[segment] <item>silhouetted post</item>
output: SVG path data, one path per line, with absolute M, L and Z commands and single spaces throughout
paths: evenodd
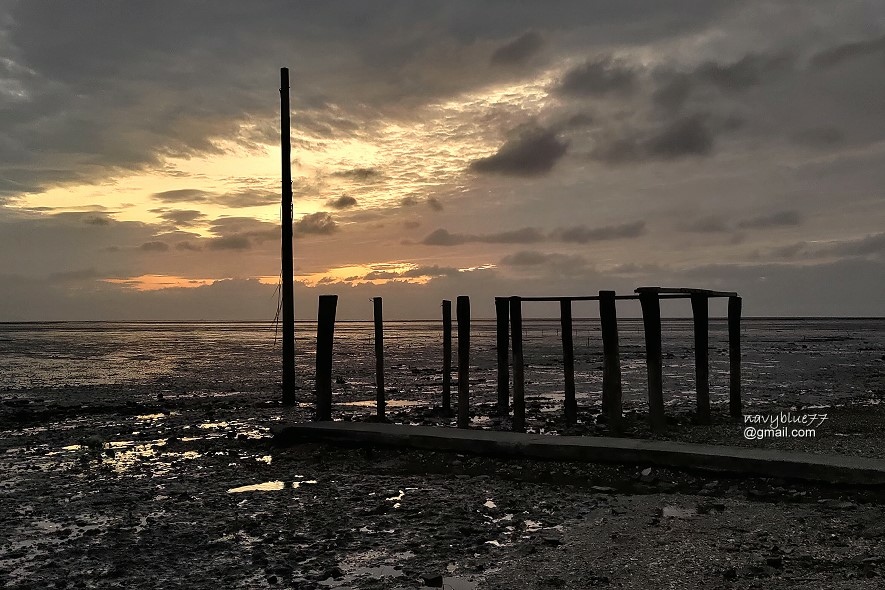
M 384 366 L 383 345 L 383 330 L 382 297 L 373 297 L 374 317 L 375 339 L 376 372 L 376 415 L 379 420 L 383 420 L 385 416 Z
M 443 300 L 442 304 L 443 316 L 443 382 L 442 405 L 443 410 L 446 414 L 451 412 L 451 382 L 452 360 L 452 340 L 451 336 L 452 328 L 452 318 L 451 301 L 447 300 Z
M 508 416 L 509 409 L 509 300 L 505 298 L 495 298 L 497 326 L 497 390 L 498 394 L 497 409 L 499 416 Z
M 741 389 L 741 360 L 740 327 L 742 300 L 740 296 L 731 296 L 728 301 L 728 328 L 730 371 L 730 414 L 734 419 L 739 420 L 742 414 Z
M 641 291 L 639 295 L 643 316 L 647 362 L 649 415 L 650 425 L 653 431 L 660 432 L 664 430 L 666 422 L 664 412 L 662 370 L 661 319 L 660 312 L 660 299 L 658 293 L 653 291 Z
M 332 367 L 334 327 L 338 295 L 319 295 L 316 358 L 316 412 L 318 420 L 325 421 L 331 420 L 332 390 Z
M 281 209 L 282 213 L 281 234 L 281 264 L 282 346 L 283 364 L 282 401 L 284 406 L 291 406 L 295 404 L 295 353 L 294 336 L 295 332 L 294 317 L 292 214 L 293 216 L 292 195 L 291 166 L 289 86 L 289 75 L 288 68 L 281 68 L 281 146 L 282 196 Z
M 569 299 L 560 299 L 561 317 L 562 339 L 564 374 L 564 410 L 566 425 L 575 425 L 577 418 L 577 411 L 574 370 L 574 352 L 572 322 L 572 305 Z
M 622 390 L 615 294 L 615 291 L 599 291 L 600 316 L 604 358 L 603 371 L 603 409 L 608 419 L 611 430 L 616 431 L 620 428 L 622 417 Z
M 711 420 L 710 411 L 709 384 L 709 313 L 708 296 L 701 294 L 691 294 L 691 302 L 693 314 L 694 334 L 696 386 L 697 420 L 700 424 L 710 424 Z
M 515 296 L 510 298 L 510 317 L 512 341 L 513 373 L 513 414 L 512 429 L 516 432 L 525 432 L 524 371 L 523 344 L 523 334 L 521 308 L 521 299 Z
M 470 356 L 469 352 L 470 340 L 470 302 L 468 296 L 458 296 L 456 301 L 457 307 L 458 341 L 458 399 L 457 428 L 468 428 L 469 424 L 469 368 Z

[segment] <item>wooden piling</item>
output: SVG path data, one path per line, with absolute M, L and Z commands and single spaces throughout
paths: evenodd
M 506 416 L 509 412 L 509 299 L 496 296 L 495 300 L 497 327 L 497 410 L 499 416 Z
M 284 406 L 292 406 L 296 403 L 295 388 L 295 338 L 293 270 L 293 219 L 291 168 L 290 154 L 291 150 L 290 129 L 289 80 L 289 68 L 281 68 L 281 170 L 282 174 L 281 201 L 281 299 L 282 343 L 282 402 Z
M 450 300 L 443 300 L 442 304 L 443 320 L 443 367 L 442 384 L 443 388 L 442 395 L 442 409 L 447 414 L 451 412 L 451 382 L 452 360 L 452 308 Z
M 618 432 L 622 422 L 622 389 L 615 293 L 615 291 L 599 291 L 599 305 L 604 358 L 603 371 L 603 410 L 608 419 L 610 429 L 614 432 Z
M 574 368 L 574 351 L 572 321 L 572 310 L 571 299 L 560 299 L 561 318 L 564 377 L 564 410 L 566 425 L 575 425 L 577 418 L 577 411 Z
M 740 327 L 742 300 L 740 296 L 731 296 L 728 300 L 728 329 L 730 372 L 730 415 L 736 420 L 740 420 L 742 415 L 741 386 L 741 340 Z
M 660 301 L 659 294 L 655 291 L 641 291 L 639 295 L 643 316 L 646 350 L 648 385 L 649 419 L 651 428 L 655 432 L 661 432 L 665 429 L 666 421 L 664 412 L 663 391 Z
M 711 424 L 709 388 L 709 298 L 703 294 L 692 294 L 690 299 L 693 314 L 695 360 L 696 392 L 696 417 L 699 424 Z
M 375 345 L 376 369 L 376 415 L 379 420 L 385 419 L 385 396 L 384 373 L 383 329 L 382 298 L 376 296 L 373 300 Z
M 513 412 L 512 429 L 516 432 L 525 432 L 524 368 L 523 347 L 523 333 L 521 307 L 521 300 L 518 296 L 510 297 L 510 315 L 512 342 L 513 372 Z
M 334 327 L 338 295 L 319 295 L 316 355 L 316 420 L 327 421 L 331 420 L 332 390 L 332 367 Z
M 457 307 L 458 341 L 458 394 L 457 427 L 464 429 L 469 428 L 469 369 L 470 355 L 469 351 L 470 341 L 470 302 L 468 296 L 458 296 L 456 301 Z

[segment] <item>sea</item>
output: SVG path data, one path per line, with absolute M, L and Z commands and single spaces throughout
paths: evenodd
M 0 390 L 60 396 L 97 387 L 125 396 L 133 391 L 155 390 L 159 393 L 222 395 L 250 393 L 272 394 L 281 390 L 281 352 L 280 327 L 272 322 L 40 322 L 32 323 L 0 323 Z M 878 403 L 885 393 L 885 318 L 743 318 L 741 326 L 742 388 L 745 407 L 783 407 L 853 403 Z M 392 403 L 439 405 L 442 393 L 443 341 L 442 324 L 440 320 L 386 321 L 383 335 L 386 395 Z M 334 336 L 333 395 L 334 403 L 368 407 L 375 396 L 374 328 L 372 322 L 346 321 L 336 323 Z M 523 321 L 526 399 L 543 399 L 553 403 L 563 398 L 563 352 L 559 320 L 531 319 Z M 692 408 L 695 392 L 693 327 L 690 319 L 663 319 L 664 402 L 670 407 Z M 599 405 L 602 386 L 602 345 L 598 319 L 575 319 L 573 325 L 576 388 L 579 405 Z M 647 379 L 642 319 L 618 319 L 624 407 L 642 410 L 647 398 Z M 496 329 L 494 320 L 474 319 L 471 325 L 469 377 L 471 397 L 495 400 L 497 381 Z M 728 328 L 724 319 L 711 319 L 709 334 L 711 403 L 726 405 L 729 394 Z M 315 381 L 316 324 L 299 321 L 296 325 L 296 373 L 301 401 L 310 402 Z M 453 330 L 453 382 L 457 379 L 457 329 Z

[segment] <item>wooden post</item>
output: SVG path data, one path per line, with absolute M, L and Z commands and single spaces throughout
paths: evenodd
M 443 300 L 442 304 L 443 316 L 443 368 L 442 383 L 443 387 L 442 398 L 442 407 L 444 412 L 448 414 L 451 413 L 451 382 L 452 360 L 452 340 L 451 336 L 452 328 L 452 310 L 451 301 L 447 300 Z
M 316 359 L 316 415 L 318 420 L 325 421 L 331 420 L 332 390 L 332 367 L 334 327 L 338 295 L 319 295 L 317 334 Z
M 728 301 L 728 328 L 730 371 L 730 415 L 736 420 L 740 420 L 742 415 L 741 388 L 741 360 L 740 327 L 742 300 L 740 296 L 731 296 Z
M 665 428 L 666 421 L 664 413 L 662 367 L 661 322 L 659 293 L 652 291 L 641 291 L 639 295 L 643 316 L 647 363 L 649 415 L 650 425 L 654 432 L 662 432 Z
M 620 430 L 622 419 L 622 389 L 615 293 L 614 291 L 599 291 L 600 316 L 604 358 L 603 371 L 603 410 L 608 418 L 609 424 L 612 431 L 616 432 Z
M 513 414 L 512 429 L 516 432 L 525 432 L 524 371 L 523 346 L 523 334 L 521 308 L 521 299 L 515 296 L 510 298 L 510 314 L 512 341 L 513 373 Z
M 701 424 L 711 424 L 709 389 L 709 298 L 703 294 L 691 294 L 691 304 L 693 313 L 695 360 L 697 420 Z
M 289 75 L 288 68 L 281 68 L 281 84 L 280 88 L 281 104 L 281 157 L 282 187 L 281 209 L 282 213 L 281 234 L 281 273 L 282 283 L 281 287 L 282 355 L 282 402 L 284 406 L 293 406 L 295 402 L 295 350 L 294 337 L 295 331 L 294 314 L 293 265 L 293 219 L 291 165 L 289 86 Z
M 383 347 L 383 330 L 382 297 L 373 298 L 376 367 L 376 415 L 379 420 L 383 420 L 385 416 L 384 364 Z
M 575 425 L 577 418 L 577 411 L 574 369 L 574 352 L 572 322 L 572 310 L 571 299 L 560 299 L 561 315 L 562 341 L 564 374 L 564 410 L 566 425 Z
M 469 369 L 470 355 L 469 351 L 470 341 L 470 302 L 468 296 L 458 296 L 456 301 L 457 305 L 458 343 L 458 399 L 457 428 L 467 429 L 469 425 Z
M 495 301 L 497 324 L 497 390 L 498 394 L 497 411 L 500 416 L 506 416 L 509 412 L 509 299 L 496 297 Z

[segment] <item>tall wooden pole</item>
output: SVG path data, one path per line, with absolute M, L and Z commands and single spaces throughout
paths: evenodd
M 289 73 L 287 68 L 281 68 L 281 140 L 282 200 L 281 208 L 282 226 L 281 235 L 282 319 L 283 405 L 290 406 L 295 405 L 295 341 L 293 275 L 293 221 L 292 188 L 290 156 L 291 151 L 290 136 Z

